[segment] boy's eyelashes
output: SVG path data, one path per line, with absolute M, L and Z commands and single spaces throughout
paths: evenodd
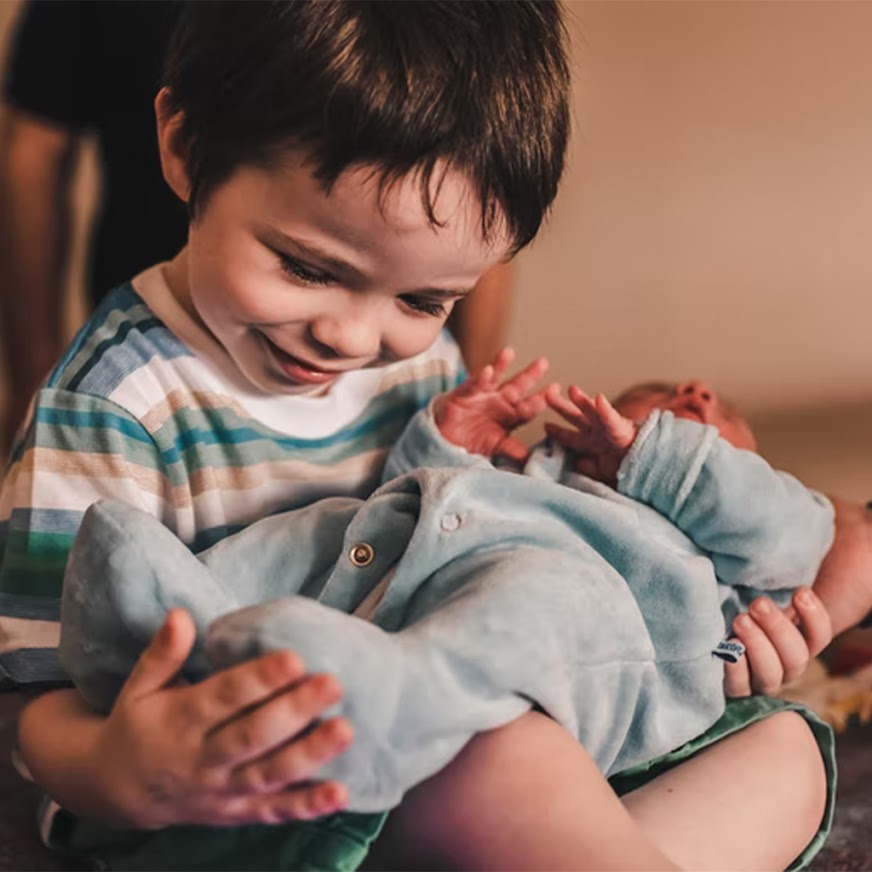
M 325 285 L 334 281 L 333 276 L 310 267 L 303 262 L 283 252 L 276 252 L 279 258 L 282 269 L 286 274 L 307 284 L 320 285 Z
M 283 252 L 276 252 L 280 262 L 283 272 L 290 277 L 309 285 L 325 285 L 333 283 L 335 280 L 333 276 L 309 266 L 298 259 Z M 447 315 L 447 308 L 444 302 L 412 295 L 404 295 L 400 298 L 409 309 L 435 317 L 443 317 Z
M 440 317 L 447 315 L 447 310 L 445 304 L 434 300 L 408 295 L 401 296 L 403 302 L 413 310 L 424 313 L 431 316 Z

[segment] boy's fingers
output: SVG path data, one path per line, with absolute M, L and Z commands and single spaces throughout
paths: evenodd
M 318 770 L 349 747 L 353 739 L 353 731 L 348 721 L 343 718 L 336 718 L 321 723 L 306 735 L 277 749 L 267 756 L 237 769 L 231 775 L 227 785 L 230 792 L 246 795 L 272 793 L 309 780 L 317 776 Z
M 176 609 L 169 612 L 162 627 L 155 635 L 148 646 L 139 658 L 119 695 L 118 700 L 141 697 L 157 691 L 165 687 L 175 679 L 189 655 L 195 641 L 196 631 L 190 615 L 182 609 Z
M 248 797 L 227 801 L 220 811 L 203 823 L 219 826 L 240 826 L 248 824 L 278 824 L 298 820 L 308 820 L 342 811 L 348 805 L 348 794 L 345 786 L 333 780 L 299 787 L 265 796 Z
M 200 719 L 204 729 L 216 731 L 248 709 L 262 704 L 280 692 L 288 690 L 304 677 L 305 667 L 300 657 L 290 651 L 278 651 L 216 673 L 203 681 L 186 689 L 192 696 L 192 704 Z
M 810 588 L 799 588 L 792 597 L 792 604 L 800 620 L 800 629 L 806 641 L 809 656 L 814 657 L 826 648 L 832 640 L 833 636 L 832 624 L 830 615 L 817 595 Z
M 784 614 L 771 600 L 764 596 L 753 601 L 749 609 L 751 615 L 770 642 L 779 661 L 782 673 L 777 684 L 788 683 L 796 679 L 807 667 L 809 659 L 809 651 L 807 642 L 796 626 L 790 622 Z M 751 663 L 753 671 L 754 661 L 752 657 Z M 769 687 L 770 693 L 774 690 Z
M 207 738 L 204 762 L 208 765 L 240 765 L 263 756 L 286 744 L 303 731 L 329 707 L 341 699 L 342 689 L 337 679 L 331 675 L 319 674 L 306 677 L 291 689 L 276 695 L 250 711 L 213 731 Z
M 773 694 L 782 686 L 784 673 L 780 658 L 768 636 L 757 624 L 754 618 L 748 614 L 742 614 L 737 617 L 733 625 L 733 631 L 746 648 L 745 656 L 750 674 L 750 683 L 752 691 L 764 694 Z
M 736 663 L 725 663 L 724 684 L 724 691 L 726 696 L 731 698 L 751 696 L 752 691 L 750 673 L 747 657 L 741 657 Z

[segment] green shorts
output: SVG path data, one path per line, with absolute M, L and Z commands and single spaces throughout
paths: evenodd
M 62 810 L 55 815 L 50 832 L 50 845 L 80 862 L 84 860 L 99 869 L 120 870 L 353 870 L 359 867 L 383 825 L 388 814 L 339 814 L 316 821 L 275 826 L 262 825 L 231 828 L 180 826 L 153 832 L 111 830 L 75 817 Z M 834 738 L 831 729 L 807 709 L 795 703 L 757 696 L 729 701 L 724 715 L 705 733 L 671 753 L 613 776 L 609 781 L 619 795 L 631 791 L 717 741 L 746 726 L 780 711 L 796 710 L 806 719 L 819 745 L 826 769 L 828 784 L 827 807 L 817 835 L 790 868 L 804 868 L 821 847 L 831 827 L 836 783 Z

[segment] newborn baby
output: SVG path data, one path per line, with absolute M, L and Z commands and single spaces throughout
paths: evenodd
M 604 773 L 611 774 L 670 751 L 710 727 L 724 711 L 723 662 L 717 655 L 732 614 L 761 591 L 786 591 L 811 582 L 833 536 L 833 514 L 829 502 L 751 453 L 750 431 L 740 422 L 707 416 L 714 404 L 670 386 L 635 388 L 612 406 L 571 390 L 569 401 L 554 391 L 531 391 L 545 370 L 540 360 L 505 382 L 506 357 L 418 413 L 389 455 L 382 487 L 366 500 L 334 498 L 265 519 L 195 556 L 153 517 L 123 503 L 99 502 L 86 513 L 65 577 L 61 662 L 91 704 L 105 711 L 169 608 L 185 607 L 198 625 L 198 643 L 184 673 L 189 680 L 272 649 L 292 648 L 312 671 L 333 672 L 346 690 L 339 709 L 355 726 L 354 744 L 318 775 L 346 783 L 352 811 L 392 808 L 410 787 L 442 768 L 475 733 L 507 723 L 535 705 L 576 735 Z M 511 432 L 541 412 L 547 401 L 573 426 L 548 426 L 553 439 L 529 453 Z M 494 468 L 495 455 L 523 462 L 523 475 Z

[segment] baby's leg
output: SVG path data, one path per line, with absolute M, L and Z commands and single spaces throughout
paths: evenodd
M 395 634 L 301 596 L 284 598 L 223 616 L 211 626 L 205 647 L 216 666 L 227 666 L 275 649 L 290 648 L 301 656 L 309 670 L 336 674 L 345 689 L 340 711 L 354 726 L 355 742 L 321 774 L 344 782 L 349 788 L 351 811 L 374 811 L 394 807 L 407 789 L 441 769 L 474 734 L 508 723 L 537 703 L 585 745 L 598 766 L 606 771 L 630 748 L 632 763 L 664 752 L 708 727 L 722 708 L 721 673 L 715 679 L 719 707 L 713 716 L 706 710 L 688 711 L 673 704 L 670 681 L 664 681 L 656 666 L 654 653 L 637 605 L 622 579 L 609 567 L 546 549 L 522 547 L 473 555 L 447 564 L 407 597 L 419 605 L 424 596 L 432 596 L 432 610 L 416 611 L 420 618 Z M 398 587 L 411 580 L 398 575 L 393 578 Z M 713 661 L 706 650 L 705 666 Z M 651 738 L 660 743 L 651 751 Z
M 121 502 L 107 500 L 93 504 L 86 512 L 67 564 L 64 580 L 61 639 L 58 653 L 64 669 L 91 705 L 102 711 L 108 711 L 135 663 L 172 608 L 186 608 L 201 633 L 215 616 L 234 608 L 236 603 L 189 549 L 153 515 Z M 202 677 L 208 666 L 198 646 L 186 664 L 186 678 Z
M 619 801 L 582 747 L 555 723 L 535 712 L 472 740 L 447 768 L 411 791 L 392 814 L 366 865 L 372 869 L 564 869 L 571 870 L 740 869 L 785 868 L 806 846 L 820 825 L 826 787 L 820 752 L 806 724 L 799 716 L 789 712 L 774 715 L 722 740 Z
M 529 709 L 530 703 L 507 688 L 488 685 L 486 663 L 480 669 L 486 681 L 464 682 L 462 657 L 447 657 L 438 644 L 418 644 L 415 636 L 388 633 L 369 622 L 303 597 L 288 597 L 234 612 L 215 621 L 207 634 L 206 649 L 215 666 L 224 667 L 275 649 L 290 648 L 300 656 L 310 672 L 327 672 L 339 677 L 343 687 L 341 712 L 352 724 L 355 738 L 350 748 L 320 771 L 318 776 L 343 782 L 349 790 L 349 810 L 357 812 L 382 811 L 399 803 L 405 791 L 445 765 L 478 730 L 509 722 Z

